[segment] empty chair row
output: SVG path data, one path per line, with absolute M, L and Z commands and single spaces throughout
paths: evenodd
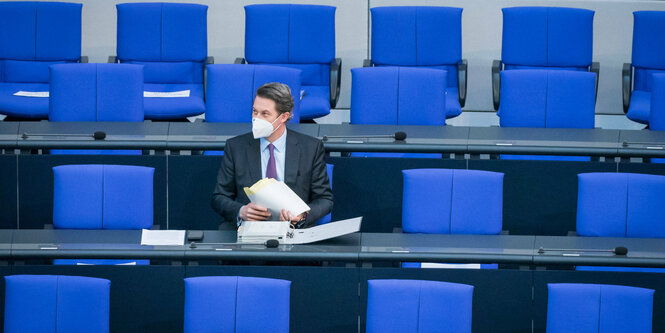
M 28 275 L 6 276 L 4 331 L 8 333 L 23 332 L 108 332 L 110 319 L 109 299 L 111 282 L 105 279 L 74 276 Z M 289 332 L 291 282 L 279 279 L 233 276 L 209 276 L 185 278 L 184 321 L 184 332 Z M 473 286 L 447 282 L 412 280 L 368 280 L 366 333 L 415 332 L 472 332 Z M 654 290 L 627 286 L 557 283 L 548 285 L 547 333 L 567 332 L 652 332 Z

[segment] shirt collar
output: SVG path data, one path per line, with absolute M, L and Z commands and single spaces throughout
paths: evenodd
M 277 152 L 283 152 L 285 151 L 286 139 L 288 130 L 285 130 L 283 134 L 276 140 L 273 143 Z M 261 151 L 265 151 L 270 143 L 266 138 L 260 138 L 260 147 Z

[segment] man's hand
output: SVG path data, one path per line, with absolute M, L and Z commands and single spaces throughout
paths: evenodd
M 305 213 L 295 216 L 289 211 L 285 210 L 287 209 L 282 209 L 280 213 L 280 221 L 289 221 L 293 223 L 294 224 L 303 220 Z
M 271 215 L 267 208 L 257 205 L 253 203 L 250 203 L 241 207 L 239 214 L 240 218 L 245 221 L 264 221 L 269 219 Z

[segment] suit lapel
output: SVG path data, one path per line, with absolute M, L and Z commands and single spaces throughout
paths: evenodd
M 262 175 L 261 167 L 261 163 L 260 140 L 256 139 L 252 139 L 250 136 L 249 148 L 247 151 L 247 156 L 250 178 L 251 176 L 251 184 L 253 184 L 260 180 Z
M 296 135 L 288 134 L 286 140 L 285 170 L 285 182 L 290 188 L 295 188 L 296 183 L 299 169 L 300 161 L 300 152 L 299 145 Z

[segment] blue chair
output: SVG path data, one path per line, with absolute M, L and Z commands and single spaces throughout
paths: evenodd
M 276 66 L 260 65 L 218 64 L 207 66 L 207 93 L 205 122 L 227 122 L 250 123 L 252 116 L 251 111 L 256 91 L 261 85 L 271 82 L 280 82 L 286 84 L 290 87 L 294 101 L 293 117 L 291 121 L 296 123 L 300 121 L 300 112 L 301 70 Z
M 67 121 L 109 121 L 138 122 L 143 121 L 144 114 L 143 101 L 143 66 L 123 64 L 58 64 L 50 67 L 50 95 L 49 120 L 54 122 Z M 50 154 L 71 154 L 140 155 L 142 150 L 67 150 L 53 149 Z
M 333 173 L 334 165 L 330 164 L 326 164 L 326 170 L 329 180 L 331 190 L 332 189 L 333 179 Z M 325 224 L 331 222 L 331 214 L 333 213 L 330 213 L 320 219 L 316 222 L 316 225 L 320 225 Z
M 108 61 L 144 65 L 145 92 L 166 92 L 189 91 L 189 97 L 145 97 L 145 119 L 170 120 L 199 115 L 205 112 L 204 93 L 204 66 L 212 62 L 212 58 L 207 57 L 207 6 L 195 4 L 167 3 L 125 3 L 116 5 L 118 18 L 117 27 L 117 57 L 111 57 Z
M 403 171 L 402 231 L 406 233 L 449 234 L 500 234 L 502 230 L 503 184 L 503 173 L 475 170 L 449 169 L 412 169 Z M 481 264 L 479 268 L 490 269 L 496 269 L 499 265 L 493 264 Z M 421 267 L 420 263 L 404 263 L 402 267 Z M 434 202 L 436 209 L 430 207 Z M 458 265 L 459 269 L 466 266 Z
M 500 73 L 504 70 L 531 69 L 568 70 L 596 73 L 595 88 L 596 92 L 599 69 L 599 63 L 592 61 L 593 21 L 594 11 L 584 9 L 557 7 L 515 7 L 511 8 L 503 8 L 502 60 L 494 60 L 492 67 L 492 78 L 493 100 L 495 110 L 499 110 L 499 106 L 502 99 L 500 95 L 502 80 Z
M 351 124 L 400 125 L 431 125 L 444 126 L 446 119 L 446 97 L 442 92 L 446 91 L 447 78 L 447 72 L 442 70 L 422 68 L 398 67 L 368 67 L 352 69 L 352 89 L 350 119 Z M 441 154 L 399 153 L 369 153 L 357 152 L 350 155 L 356 157 L 404 157 L 441 158 Z
M 462 58 L 462 42 L 461 25 L 462 9 L 449 7 L 407 6 L 371 7 L 371 59 L 365 60 L 365 67 L 374 66 L 403 66 L 433 68 L 447 71 L 447 77 L 445 93 L 446 99 L 446 118 L 457 117 L 461 112 L 466 100 L 467 60 Z
M 578 175 L 578 192 L 576 225 L 576 232 L 577 236 L 595 237 L 665 238 L 665 225 L 661 222 L 665 217 L 662 208 L 665 204 L 665 176 L 627 173 L 583 173 Z M 664 273 L 665 269 L 658 268 L 602 267 L 586 267 L 578 266 L 577 270 L 593 270 L 659 272 Z
M 660 131 L 665 130 L 665 72 L 661 73 L 657 73 L 651 74 L 651 91 L 649 94 L 650 100 L 649 107 L 650 111 L 648 115 L 649 123 L 649 130 L 658 130 Z
M 87 62 L 86 58 L 81 56 L 81 4 L 56 2 L 0 2 L 0 57 L 0 113 L 16 119 L 47 119 L 49 111 L 49 97 L 29 97 L 13 95 L 18 92 L 49 92 L 49 65 L 61 63 Z
M 649 120 L 652 86 L 650 75 L 657 73 L 665 73 L 665 50 L 662 46 L 665 41 L 665 11 L 637 11 L 633 12 L 634 20 L 632 54 L 632 63 L 624 63 L 622 73 L 622 86 L 623 106 L 628 118 L 639 123 L 650 124 Z
M 525 70 L 501 71 L 501 98 L 502 102 L 499 108 L 500 126 L 505 127 L 562 128 L 582 128 L 590 129 L 594 128 L 595 118 L 595 73 L 558 70 Z M 590 156 L 544 156 L 522 155 L 501 155 L 501 159 L 555 160 L 578 161 L 590 161 Z
M 212 276 L 208 277 L 185 278 L 185 304 L 184 333 L 205 332 L 233 333 L 238 332 L 289 332 L 290 281 L 266 278 L 231 276 Z
M 339 97 L 341 69 L 341 58 L 335 58 L 335 7 L 314 5 L 276 4 L 245 5 L 245 58 L 237 58 L 235 63 L 241 63 L 278 65 L 302 70 L 301 82 L 304 93 L 300 108 L 300 119 L 310 120 L 329 114 L 331 108 L 335 107 Z
M 366 333 L 446 332 L 455 333 L 470 333 L 472 326 L 472 316 L 473 286 L 469 285 L 434 281 L 406 280 L 368 280 L 368 291 Z
M 149 229 L 153 227 L 153 182 L 154 168 L 136 166 L 114 165 L 63 165 L 53 167 L 54 179 L 53 222 L 54 229 Z M 104 260 L 103 264 L 148 264 L 149 260 Z M 80 260 L 54 260 L 54 264 L 93 264 L 99 262 L 92 260 Z
M 613 285 L 552 283 L 548 285 L 547 323 L 546 328 L 546 333 L 578 333 L 593 332 L 604 333 L 617 332 L 648 333 L 652 332 L 652 324 L 653 298 L 654 290 L 634 287 Z
M 5 277 L 5 306 L 4 333 L 44 332 L 70 332 L 74 333 L 83 332 L 93 332 L 100 333 L 109 332 L 110 294 L 110 281 L 105 279 L 75 276 L 35 275 L 14 275 Z

